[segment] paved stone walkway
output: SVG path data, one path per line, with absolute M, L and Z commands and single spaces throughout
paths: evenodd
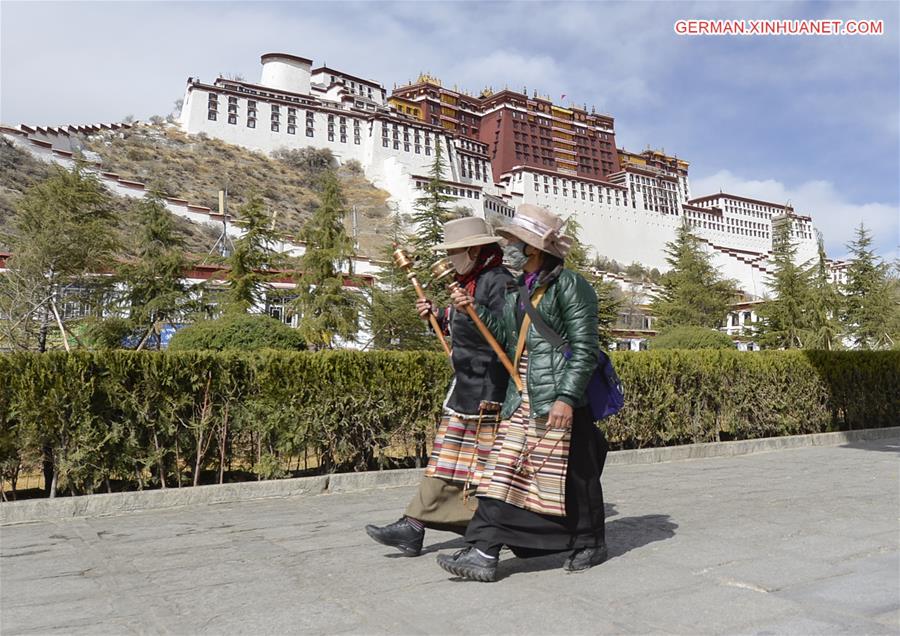
M 583 574 L 564 574 L 561 557 L 519 560 L 504 552 L 498 583 L 482 584 L 451 579 L 434 562 L 435 553 L 463 545 L 454 535 L 434 532 L 426 537 L 427 554 L 411 560 L 371 541 L 362 530 L 365 523 L 394 521 L 413 492 L 409 488 L 192 507 L 112 517 L 14 525 L 0 528 L 0 631 L 5 635 L 29 633 L 475 634 L 726 633 L 751 634 L 900 633 L 900 439 L 789 450 L 747 456 L 608 468 L 604 476 L 611 560 Z

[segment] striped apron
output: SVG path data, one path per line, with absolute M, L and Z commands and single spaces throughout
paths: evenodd
M 509 419 L 500 423 L 494 444 L 487 459 L 477 493 L 479 497 L 493 498 L 530 511 L 546 515 L 565 516 L 565 487 L 569 453 L 570 429 L 549 429 L 546 424 L 547 418 L 529 419 L 530 405 L 526 381 L 522 394 L 522 403 Z M 527 354 L 523 353 L 518 368 L 520 377 L 527 378 Z
M 425 477 L 434 477 L 461 484 L 479 484 L 484 464 L 491 451 L 499 421 L 499 403 L 496 410 L 482 415 L 464 415 L 451 412 L 444 413 L 437 431 L 432 452 L 425 471 Z

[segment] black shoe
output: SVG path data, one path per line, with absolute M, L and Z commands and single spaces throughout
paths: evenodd
M 405 516 L 393 523 L 382 527 L 369 524 L 365 528 L 367 534 L 376 541 L 382 544 L 398 548 L 407 556 L 418 556 L 421 552 L 425 531 L 419 530 L 412 526 Z
M 437 555 L 437 564 L 450 573 L 463 578 L 485 582 L 495 582 L 497 566 L 499 559 L 484 557 L 472 546 L 458 551 L 451 556 L 443 555 Z
M 573 552 L 567 559 L 563 567 L 567 572 L 577 572 L 586 570 L 605 561 L 608 557 L 608 550 L 605 543 L 598 546 L 579 549 Z

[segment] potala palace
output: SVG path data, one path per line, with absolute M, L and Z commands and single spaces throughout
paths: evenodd
M 798 214 L 790 205 L 721 192 L 695 196 L 690 186 L 687 161 L 652 149 L 634 154 L 616 146 L 613 117 L 585 109 L 554 104 L 550 98 L 525 92 L 484 90 L 477 96 L 445 88 L 437 78 L 422 74 L 416 82 L 397 87 L 389 94 L 380 83 L 323 66 L 314 68 L 311 59 L 272 52 L 261 56 L 262 71 L 258 83 L 220 77 L 211 83 L 188 77 L 180 118 L 176 123 L 186 134 L 207 136 L 267 154 L 279 149 L 328 148 L 340 162 L 358 161 L 369 181 L 390 194 L 390 201 L 399 212 L 410 212 L 430 174 L 438 146 L 444 159 L 443 190 L 457 206 L 494 221 L 513 216 L 516 205 L 526 202 L 545 206 L 565 217 L 574 217 L 582 227 L 581 240 L 597 254 L 624 264 L 637 262 L 648 268 L 667 269 L 664 250 L 683 221 L 690 224 L 723 276 L 737 280 L 745 296 L 726 316 L 723 330 L 734 338 L 738 349 L 755 348 L 749 327 L 757 320 L 756 307 L 766 293 L 774 226 L 789 224 L 799 263 L 817 256 L 817 240 L 810 216 Z M 72 166 L 79 148 L 76 137 L 129 128 L 132 124 L 0 127 L 0 136 L 42 160 Z M 618 284 L 641 310 L 622 312 L 615 333 L 618 348 L 642 349 L 655 332 L 647 307 L 657 290 L 653 284 L 606 271 L 600 275 Z M 163 202 L 171 212 L 195 222 L 220 224 L 231 237 L 242 232 L 219 211 L 168 195 Z M 148 186 L 106 171 L 99 158 L 86 157 L 88 166 L 115 195 L 143 198 Z M 354 271 L 375 281 L 380 265 L 363 255 L 354 259 Z M 259 309 L 292 323 L 297 319 L 268 301 Z M 301 256 L 306 247 L 286 239 L 279 251 Z M 219 280 L 221 272 L 192 272 L 188 278 Z M 832 277 L 841 281 L 846 263 L 832 263 Z M 0 272 L 7 255 L 0 253 Z
M 258 83 L 219 78 L 211 83 L 188 77 L 180 124 L 188 134 L 203 134 L 266 153 L 281 148 L 328 148 L 341 162 L 357 160 L 372 183 L 388 191 L 400 211 L 409 211 L 432 166 L 434 150 L 440 144 L 447 165 L 442 180 L 455 205 L 468 207 L 478 216 L 511 216 L 519 202 L 540 204 L 564 216 L 574 215 L 583 228 L 582 240 L 600 254 L 626 264 L 635 261 L 665 270 L 664 247 L 685 219 L 708 248 L 723 275 L 737 280 L 749 297 L 763 296 L 774 225 L 789 222 L 801 262 L 816 256 L 816 238 L 810 216 L 799 214 L 789 205 L 752 199 L 735 193 L 692 194 L 688 176 L 688 162 L 654 150 L 634 154 L 616 147 L 613 117 L 555 104 L 548 98 L 524 92 L 486 90 L 477 96 L 445 88 L 438 79 L 422 74 L 415 83 L 395 88 L 389 96 L 381 83 L 323 66 L 314 68 L 312 59 L 272 52 L 261 56 L 261 74 Z

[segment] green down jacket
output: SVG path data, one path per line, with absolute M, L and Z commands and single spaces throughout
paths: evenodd
M 562 269 L 556 278 L 552 279 L 537 307 L 547 325 L 568 341 L 572 354 L 567 360 L 562 350 L 555 350 L 530 323 L 526 337 L 526 349 L 528 356 L 528 366 L 525 381 L 530 400 L 531 418 L 546 417 L 554 401 L 560 400 L 576 408 L 587 405 L 586 386 L 598 362 L 599 341 L 598 328 L 598 303 L 595 291 L 582 276 L 570 270 Z M 501 319 L 484 307 L 477 306 L 478 313 L 514 363 L 520 321 L 516 306 L 518 290 L 508 292 Z M 523 400 L 514 383 L 510 378 L 502 411 L 502 417 L 509 418 Z M 517 283 L 522 284 L 521 276 Z

